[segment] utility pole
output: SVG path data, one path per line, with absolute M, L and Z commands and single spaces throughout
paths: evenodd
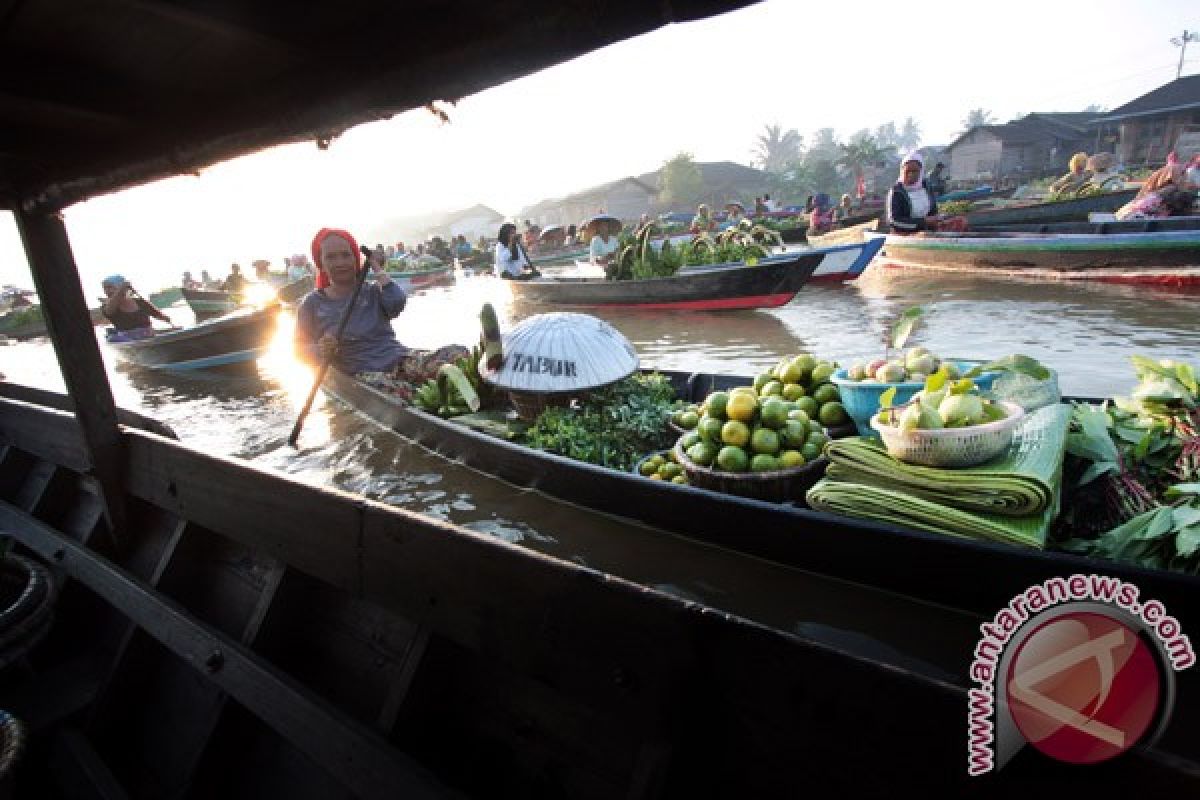
M 1177 80 L 1181 75 L 1187 45 L 1189 42 L 1200 41 L 1200 34 L 1184 30 L 1181 37 L 1173 37 L 1170 41 L 1173 45 L 1179 47 L 1181 50 L 1179 62 L 1177 69 Z

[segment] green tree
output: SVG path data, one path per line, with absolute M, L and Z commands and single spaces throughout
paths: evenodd
M 763 133 L 758 135 L 754 151 L 754 164 L 769 173 L 781 173 L 793 162 L 799 158 L 804 140 L 795 129 L 783 130 L 781 124 L 766 124 Z
M 898 138 L 895 144 L 900 151 L 907 152 L 916 148 L 921 143 L 921 134 L 919 124 L 911 117 L 907 117 L 903 124 Z
M 853 135 L 847 143 L 840 145 L 840 154 L 836 164 L 842 167 L 856 179 L 869 168 L 878 167 L 889 159 L 894 149 L 890 147 L 883 147 L 868 131 L 864 130 Z
M 805 154 L 805 159 L 821 159 L 835 162 L 840 155 L 840 149 L 832 128 L 822 128 L 813 133 L 812 144 Z
M 699 202 L 704 190 L 702 174 L 691 153 L 681 152 L 663 164 L 661 180 L 661 198 L 665 204 L 673 206 L 678 205 L 687 206 Z
M 900 134 L 897 129 L 895 123 L 890 121 L 875 128 L 874 136 L 875 140 L 883 147 L 900 147 Z
M 975 127 L 991 124 L 995 122 L 995 118 L 990 111 L 980 108 L 969 110 L 963 122 L 964 130 L 969 130 Z

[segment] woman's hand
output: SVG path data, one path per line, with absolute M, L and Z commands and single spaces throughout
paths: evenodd
M 331 360 L 336 355 L 338 348 L 338 344 L 336 338 L 330 334 L 326 334 L 319 339 L 317 345 L 322 358 L 325 360 Z
M 377 252 L 373 252 L 369 259 L 369 264 L 372 271 L 379 286 L 385 286 L 392 281 L 386 270 L 386 265 L 385 256 Z

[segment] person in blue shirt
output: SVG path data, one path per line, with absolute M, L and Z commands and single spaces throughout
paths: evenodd
M 417 386 L 436 375 L 440 366 L 470 355 L 469 349 L 459 345 L 449 345 L 432 352 L 411 349 L 398 342 L 391 321 L 404 310 L 407 300 L 406 293 L 387 275 L 382 257 L 372 256 L 371 263 L 374 280 L 364 283 L 348 319 L 340 343 L 336 339 L 337 330 L 348 310 L 362 264 L 357 243 L 351 234 L 343 230 L 325 228 L 317 233 L 312 242 L 312 255 L 318 269 L 317 288 L 302 300 L 297 312 L 295 343 L 297 354 L 302 360 L 315 365 L 327 357 L 340 372 L 372 378 L 371 383 L 385 386 L 401 399 L 408 399 Z

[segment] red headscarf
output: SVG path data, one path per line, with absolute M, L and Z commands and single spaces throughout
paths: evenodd
M 338 236 L 348 241 L 356 259 L 356 266 L 361 269 L 362 265 L 359 247 L 353 236 L 347 231 L 340 229 L 323 228 L 317 232 L 312 241 L 311 248 L 312 258 L 318 269 L 316 280 L 316 289 L 327 288 L 331 284 L 327 273 L 321 263 L 320 256 L 321 245 L 325 239 L 331 236 Z

